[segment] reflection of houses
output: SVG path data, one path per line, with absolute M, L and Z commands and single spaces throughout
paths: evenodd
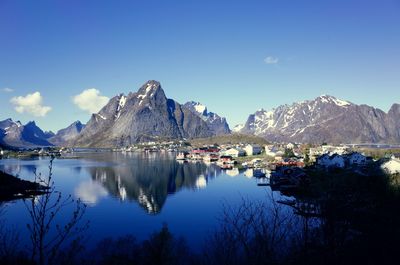
M 245 176 L 249 178 L 252 178 L 253 177 L 253 173 L 254 169 L 252 168 L 247 168 L 244 173 Z
M 202 174 L 197 178 L 196 183 L 196 188 L 201 189 L 205 188 L 207 185 L 207 181 L 204 175 Z
M 231 169 L 227 169 L 225 172 L 226 174 L 232 177 L 234 177 L 238 175 L 239 175 L 239 169 L 237 168 L 233 168 Z
M 266 173 L 265 170 L 262 169 L 248 168 L 244 173 L 245 176 L 249 178 L 254 177 L 258 178 L 262 178 L 266 177 Z
M 261 153 L 262 151 L 262 149 L 260 145 L 254 144 L 248 144 L 244 149 L 245 152 L 247 156 L 257 155 Z

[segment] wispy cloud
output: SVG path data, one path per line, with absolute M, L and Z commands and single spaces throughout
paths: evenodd
M 266 64 L 277 64 L 279 62 L 279 58 L 277 57 L 269 56 L 265 58 L 264 61 Z
M 52 108 L 48 106 L 44 106 L 42 105 L 43 99 L 40 93 L 41 92 L 35 92 L 31 94 L 27 94 L 26 96 L 20 96 L 11 98 L 10 102 L 14 105 L 15 105 L 14 109 L 19 113 L 26 113 L 39 117 L 44 117 Z
M 74 96 L 73 99 L 74 104 L 78 106 L 81 109 L 88 112 L 89 113 L 97 113 L 109 100 L 109 98 L 105 96 L 100 96 L 100 91 L 94 88 L 90 88 L 83 91 L 79 94 Z
M 12 93 L 14 90 L 11 88 L 5 87 L 7 88 L 4 88 L 0 91 L 7 93 Z

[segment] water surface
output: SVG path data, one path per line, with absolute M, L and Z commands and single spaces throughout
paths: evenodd
M 243 197 L 253 200 L 269 200 L 272 192 L 268 187 L 257 186 L 257 180 L 252 177 L 251 171 L 223 170 L 214 164 L 207 164 L 200 162 L 181 163 L 175 160 L 175 154 L 169 153 L 144 153 L 88 152 L 86 153 L 73 153 L 74 157 L 63 159 L 55 159 L 53 163 L 53 172 L 56 189 L 62 192 L 64 196 L 71 194 L 75 199 L 79 198 L 88 205 L 85 215 L 85 219 L 90 221 L 90 227 L 87 233 L 90 239 L 87 244 L 92 244 L 105 237 L 113 237 L 132 234 L 139 239 L 143 239 L 166 223 L 175 235 L 184 237 L 193 248 L 197 248 L 201 246 L 205 237 L 216 228 L 221 210 L 222 203 L 233 205 L 240 203 Z M 0 160 L 0 170 L 19 176 L 24 179 L 33 180 L 35 172 L 47 175 L 50 158 L 39 158 L 22 160 L 16 159 L 8 159 Z M 15 226 L 23 236 L 23 242 L 29 242 L 25 224 L 30 222 L 26 207 L 21 200 L 6 204 L 6 214 L 3 215 L 8 224 Z M 60 215 L 60 219 L 67 218 L 67 213 Z M 275 198 L 279 198 L 280 194 L 275 193 Z

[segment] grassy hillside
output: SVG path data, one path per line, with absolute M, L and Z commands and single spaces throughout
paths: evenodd
M 238 134 L 230 134 L 226 135 L 223 135 L 206 138 L 202 138 L 194 139 L 190 140 L 190 144 L 193 146 L 199 146 L 215 144 L 221 145 L 222 144 L 233 144 L 246 143 L 250 143 L 262 145 L 268 144 L 268 141 L 263 138 L 255 136 L 250 135 Z

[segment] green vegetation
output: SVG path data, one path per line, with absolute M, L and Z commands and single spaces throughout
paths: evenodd
M 288 158 L 295 157 L 295 155 L 293 151 L 293 149 L 287 148 L 285 148 L 284 154 L 283 156 L 284 158 Z

